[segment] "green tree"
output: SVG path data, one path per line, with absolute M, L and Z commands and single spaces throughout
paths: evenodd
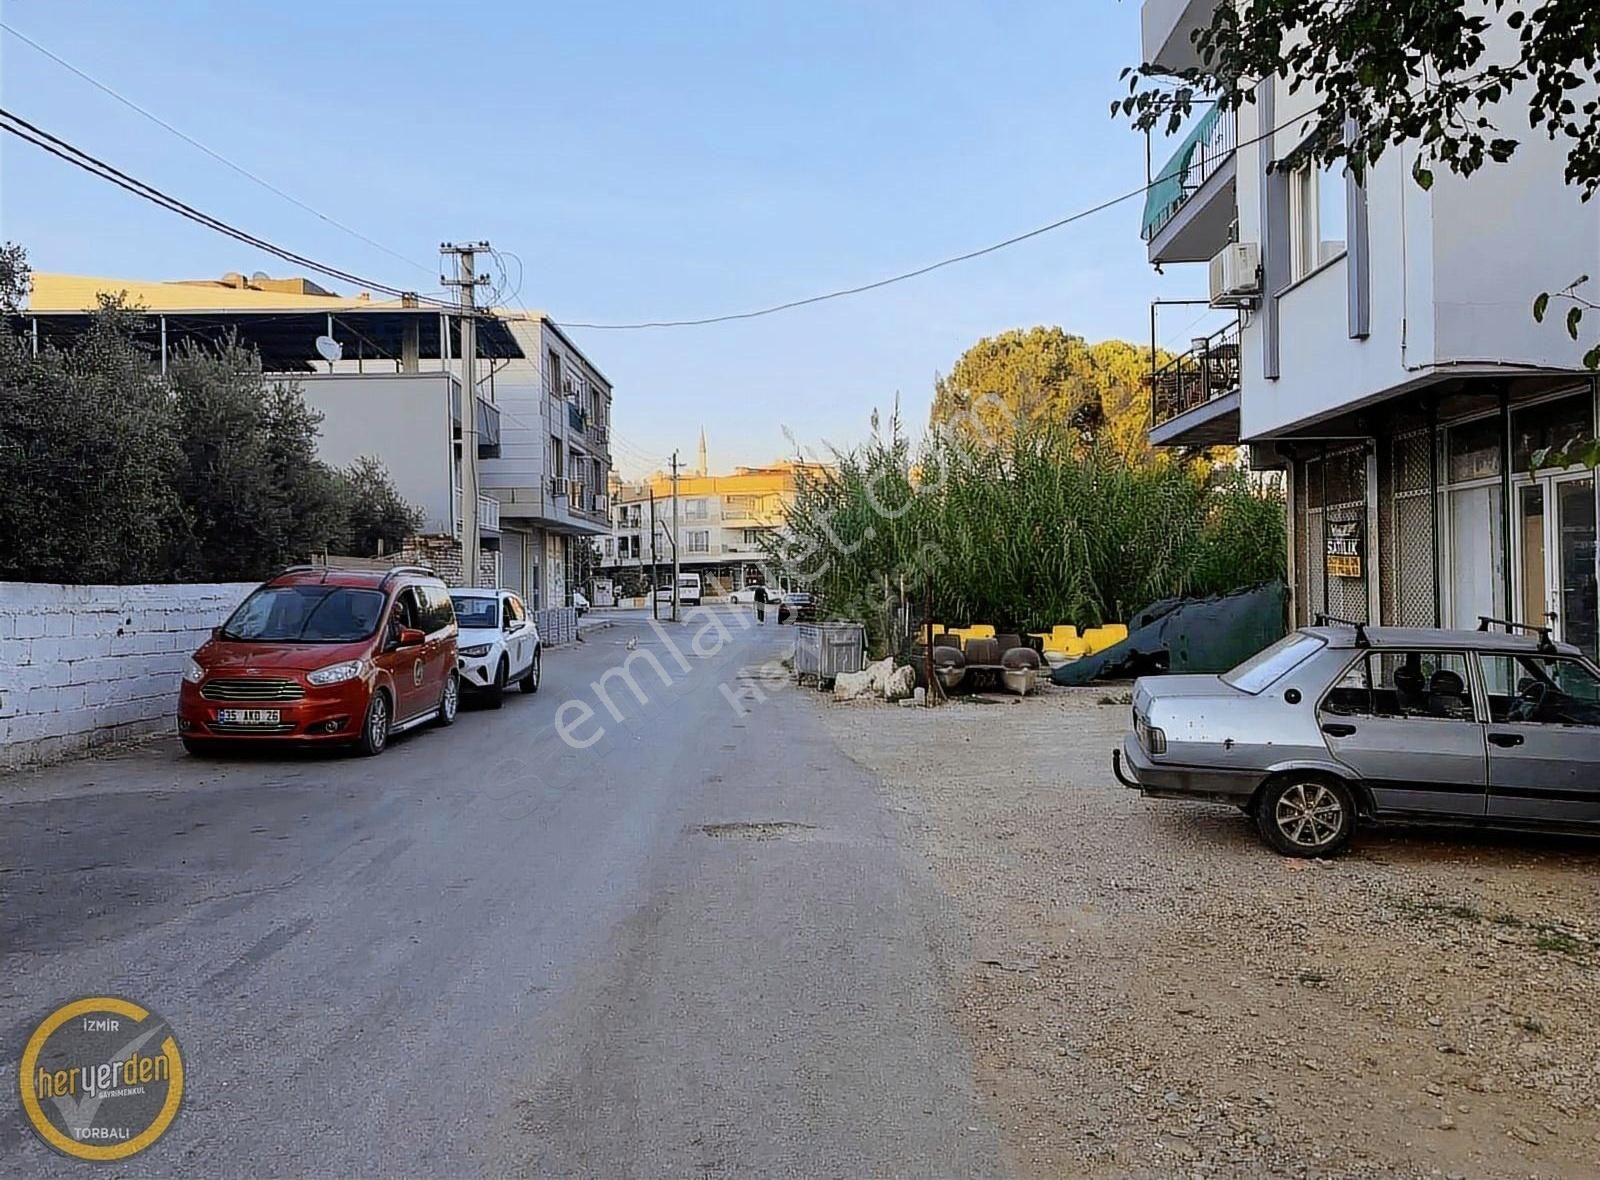
M 1104 446 L 1085 447 L 1075 431 L 1049 420 L 1025 424 L 1000 444 L 957 430 L 935 430 L 916 452 L 892 419 L 887 435 L 874 430 L 865 446 L 836 455 L 834 465 L 803 472 L 783 529 L 773 532 L 771 559 L 782 573 L 819 592 L 830 615 L 864 621 L 874 650 L 882 651 L 893 634 L 893 615 L 902 588 L 917 605 L 931 597 L 936 618 L 947 623 L 987 622 L 1008 630 L 1039 630 L 1060 622 L 1087 625 L 1122 619 L 1157 599 L 1183 594 L 1208 595 L 1283 577 L 1285 569 L 1285 505 L 1280 491 L 1257 488 L 1237 469 L 1168 463 L 1134 466 Z
M 184 345 L 169 362 L 169 378 L 176 400 L 182 461 L 176 479 L 177 492 L 187 510 L 190 528 L 182 546 L 180 570 L 190 576 L 221 580 L 248 580 L 332 546 L 345 535 L 344 505 L 334 475 L 315 457 L 320 414 L 306 405 L 298 387 L 270 381 L 262 374 L 258 355 L 232 341 L 214 349 Z
M 406 539 L 419 531 L 423 514 L 398 493 L 382 461 L 365 455 L 337 475 L 343 516 L 342 538 L 334 547 L 340 552 L 353 556 L 374 556 L 397 551 Z
M 117 300 L 104 299 L 87 332 L 67 350 L 46 346 L 35 356 L 30 345 L 8 329 L 0 332 L 0 496 L 0 579 L 81 583 L 143 581 L 165 577 L 171 563 L 171 539 L 183 516 L 171 479 L 178 462 L 173 401 L 133 338 L 138 319 Z M 0 294 L 8 313 L 15 311 L 26 288 L 26 260 L 19 249 L 7 246 L 0 264 Z
M 1037 326 L 1029 329 L 1014 329 L 981 340 L 964 352 L 947 375 L 936 376 L 931 423 L 1002 444 L 1032 425 L 1047 422 L 1063 426 L 1083 445 L 1104 445 L 1128 463 L 1149 463 L 1153 454 L 1148 443 L 1150 350 L 1116 340 L 1090 344 L 1058 327 Z

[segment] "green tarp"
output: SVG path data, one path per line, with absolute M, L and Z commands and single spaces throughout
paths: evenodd
M 1057 685 L 1084 685 L 1101 678 L 1118 679 L 1166 671 L 1208 673 L 1225 671 L 1284 636 L 1286 629 L 1287 588 L 1282 582 L 1206 599 L 1168 599 L 1151 605 L 1132 617 L 1128 639 L 1100 652 L 1057 667 L 1050 676 Z

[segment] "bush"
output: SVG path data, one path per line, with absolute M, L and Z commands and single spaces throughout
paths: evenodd
M 26 289 L 27 266 L 20 248 L 0 246 L 0 310 L 8 322 L 0 339 L 0 580 L 88 583 L 252 580 L 320 552 L 392 553 L 418 526 L 421 515 L 397 494 L 380 462 L 364 458 L 342 473 L 316 459 L 319 418 L 296 386 L 264 377 L 257 354 L 232 342 L 216 348 L 182 347 L 172 356 L 165 378 L 137 340 L 138 314 L 113 298 L 103 300 L 87 331 L 64 348 L 43 346 L 36 357 L 11 320 Z
M 925 595 L 931 595 L 934 618 L 952 624 L 980 621 L 1024 632 L 1067 622 L 1082 626 L 1125 620 L 1134 610 L 1162 597 L 1219 593 L 1285 576 L 1285 507 L 1280 493 L 1256 488 L 1247 474 L 1229 469 L 1212 472 L 1168 460 L 1133 467 L 1104 448 L 1085 449 L 1070 428 L 1046 423 L 1029 426 L 996 448 L 952 432 L 935 430 L 916 456 L 898 428 L 842 455 L 832 469 L 804 474 L 772 557 L 783 570 L 821 594 L 828 614 L 864 620 L 874 650 L 883 650 L 903 588 L 920 614 Z

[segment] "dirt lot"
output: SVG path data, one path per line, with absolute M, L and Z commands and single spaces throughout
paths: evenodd
M 882 705 L 820 705 L 840 743 L 882 778 L 974 932 L 972 960 L 952 964 L 953 1000 L 1017 1172 L 1032 1176 L 1343 1176 L 1592 1177 L 1600 1174 L 1600 842 L 1410 831 L 1360 832 L 1350 852 L 1333 862 L 1288 861 L 1268 851 L 1235 809 L 1144 800 L 1111 778 L 1108 752 L 1125 728 L 1129 708 L 1101 690 L 1054 690 L 1041 697 L 917 710 Z

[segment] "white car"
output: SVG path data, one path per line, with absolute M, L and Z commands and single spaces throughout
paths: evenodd
M 540 683 L 542 646 L 537 627 L 519 596 L 509 590 L 469 589 L 451 590 L 458 628 L 458 668 L 462 689 L 485 698 L 491 707 L 499 708 L 507 684 L 515 682 L 525 694 L 537 692 Z
M 732 591 L 728 596 L 728 601 L 738 604 L 752 604 L 756 602 L 756 593 L 757 587 L 749 586 Z M 775 602 L 777 596 L 769 589 L 768 594 L 768 603 Z

